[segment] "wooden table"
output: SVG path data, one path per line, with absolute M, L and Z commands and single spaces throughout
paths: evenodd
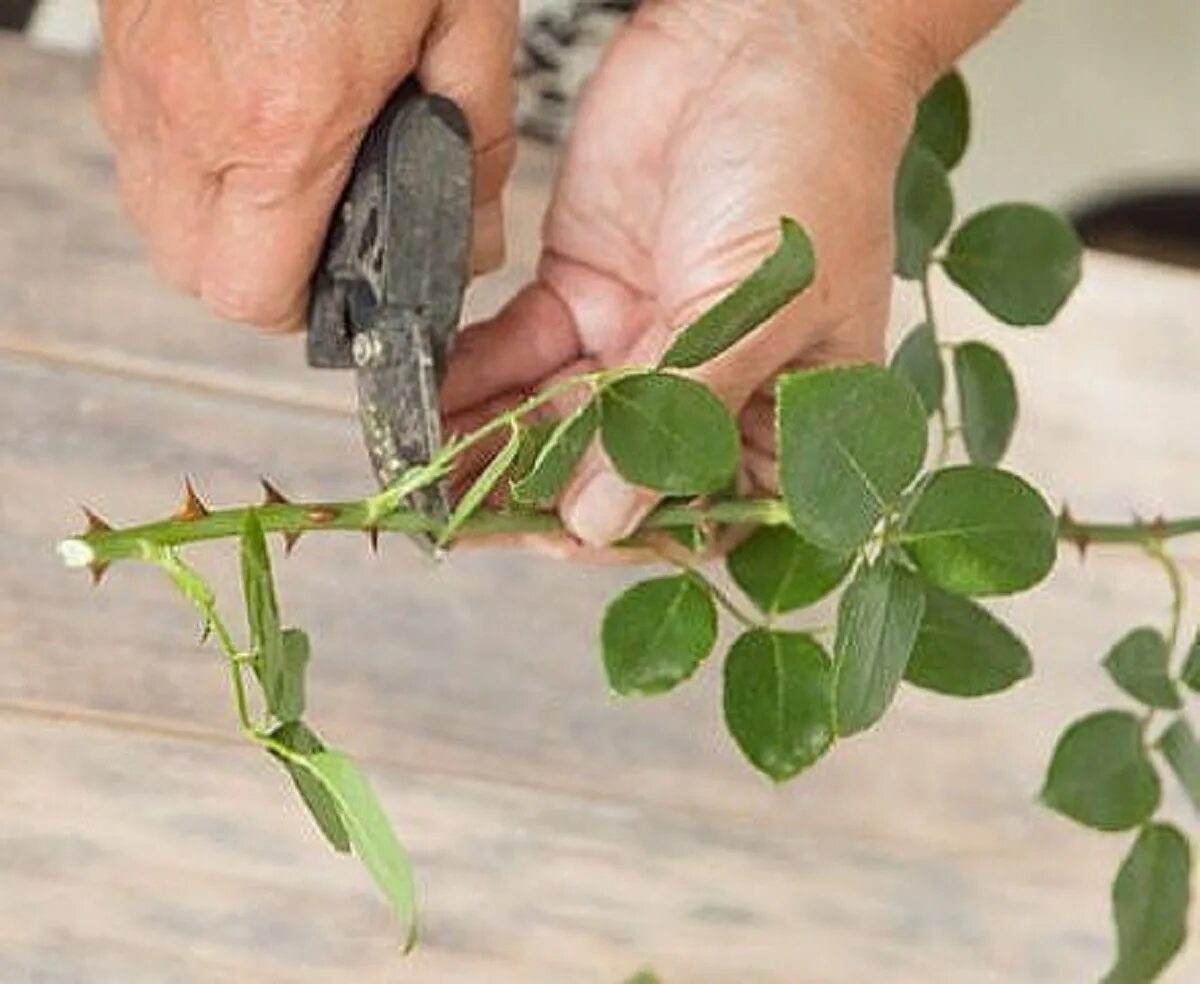
M 1066 558 L 1047 590 L 1004 607 L 1032 642 L 1040 673 L 1021 689 L 972 707 L 908 690 L 881 729 L 852 742 L 795 785 L 775 791 L 750 773 L 720 730 L 714 665 L 680 694 L 651 702 L 617 703 L 605 693 L 594 640 L 602 603 L 629 574 L 564 568 L 533 556 L 475 552 L 434 568 L 397 543 L 373 561 L 357 538 L 311 538 L 281 570 L 285 608 L 314 633 L 313 717 L 333 740 L 360 755 L 413 854 L 421 883 L 426 938 L 417 955 L 401 963 L 394 926 L 358 867 L 324 851 L 272 765 L 236 739 L 221 672 L 211 652 L 196 649 L 194 623 L 154 571 L 120 568 L 98 594 L 54 559 L 54 540 L 78 527 L 77 502 L 127 522 L 171 509 L 185 472 L 217 503 L 248 498 L 261 472 L 296 494 L 358 494 L 369 484 L 342 377 L 306 371 L 299 346 L 220 326 L 154 282 L 113 202 L 111 164 L 91 112 L 88 66 L 3 43 L 0 50 L 0 714 L 0 981 L 615 981 L 648 964 L 670 982 L 1075 982 L 1099 976 L 1110 954 L 1107 887 L 1127 840 L 1086 833 L 1032 805 L 1053 738 L 1072 716 L 1119 698 L 1105 682 L 1097 660 L 1127 625 L 1164 618 L 1166 593 L 1152 567 L 1127 557 Z M 1080 513 L 1105 516 L 1200 507 L 1200 430 L 1195 426 L 1200 355 L 1200 279 L 1177 272 L 1092 256 L 1086 285 L 1062 322 L 1048 333 L 996 330 L 965 300 L 947 300 L 948 322 L 1001 340 L 1019 366 L 1028 417 L 1014 460 Z M 476 311 L 493 304 L 526 270 L 551 162 L 527 152 L 516 191 L 517 265 L 475 297 Z M 225 593 L 235 590 L 229 549 L 201 552 Z M 1200 980 L 1200 946 L 1167 979 Z M 1195 824 L 1173 796 L 1171 811 Z

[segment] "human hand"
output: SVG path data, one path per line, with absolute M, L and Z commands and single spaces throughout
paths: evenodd
M 811 290 L 729 352 L 695 372 L 739 415 L 744 439 L 743 471 L 748 490 L 772 490 L 775 483 L 772 381 L 783 369 L 802 365 L 880 360 L 891 288 L 893 182 L 921 89 L 914 73 L 900 69 L 887 45 L 855 35 L 850 24 L 794 0 L 662 0 L 646 3 L 614 44 L 585 95 L 547 220 L 538 278 L 493 320 L 464 332 L 442 393 L 450 431 L 463 432 L 554 379 L 609 366 L 654 364 L 677 332 L 749 274 L 777 244 L 780 216 L 800 220 L 814 240 L 819 274 Z M 595 448 L 564 495 L 559 508 L 569 530 L 587 546 L 607 545 L 628 535 L 655 502 L 654 494 L 625 484 Z
M 300 328 L 305 314 L 309 278 L 318 257 L 331 212 L 345 182 L 362 134 L 400 82 L 415 71 L 427 89 L 456 99 L 470 122 L 477 156 L 474 262 L 477 271 L 499 264 L 503 254 L 501 194 L 513 157 L 510 78 L 518 0 L 327 0 L 321 3 L 288 3 L 269 0 L 103 0 L 104 49 L 100 88 L 102 117 L 116 147 L 122 203 L 145 238 L 155 265 L 176 287 L 197 295 L 218 315 L 276 331 Z

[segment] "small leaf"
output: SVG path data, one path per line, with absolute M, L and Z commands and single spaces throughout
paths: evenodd
M 513 499 L 520 503 L 545 507 L 553 503 L 565 488 L 591 443 L 600 422 L 599 402 L 590 400 L 572 414 L 559 422 L 540 451 L 529 473 L 513 485 Z
M 1026 204 L 1002 204 L 987 209 L 966 220 L 952 237 L 943 265 L 952 280 L 976 299 L 987 311 L 1006 323 L 1019 326 L 1045 325 L 1052 321 L 1080 281 L 1082 269 L 1082 246 L 1076 233 L 1064 219 L 1049 210 Z
M 938 586 L 955 593 L 969 595 L 1005 595 L 1028 589 L 1042 580 L 1052 569 L 1057 553 L 1057 521 L 1039 493 L 1018 477 L 1002 470 L 972 466 L 958 466 L 935 472 L 924 485 L 904 524 L 900 542 L 921 572 Z
M 1200 744 L 1187 720 L 1181 716 L 1176 718 L 1159 739 L 1157 746 L 1167 761 L 1195 809 L 1200 813 Z
M 249 509 L 246 514 L 241 533 L 241 566 L 244 596 L 249 625 L 251 650 L 254 654 L 254 668 L 263 690 L 268 709 L 282 720 L 286 720 L 278 711 L 285 686 L 287 671 L 284 654 L 284 644 L 269 552 L 257 510 Z
M 922 619 L 925 599 L 920 580 L 901 566 L 884 561 L 861 571 L 842 596 L 839 608 L 836 641 L 835 680 L 836 730 L 839 735 L 847 736 L 866 730 L 881 718 L 891 704 L 910 658 Z
M 783 614 L 809 606 L 828 594 L 846 577 L 853 562 L 853 557 L 835 555 L 812 545 L 788 527 L 761 527 L 731 553 L 727 560 L 727 568 L 733 580 L 761 611 L 769 615 Z
M 814 544 L 836 554 L 850 554 L 867 539 L 885 511 L 915 477 L 924 460 L 927 446 L 927 425 L 918 395 L 902 378 L 877 366 L 859 366 L 804 371 L 781 376 L 777 388 L 780 483 L 797 532 Z
M 415 886 L 407 857 L 382 807 L 366 779 L 349 758 L 341 752 L 327 750 L 305 756 L 310 773 L 319 781 L 334 801 L 356 856 L 360 859 L 390 904 L 396 920 L 407 929 L 404 951 L 409 952 L 416 943 L 417 929 Z
M 661 368 L 692 368 L 710 360 L 728 349 L 776 313 L 811 284 L 815 274 L 815 258 L 811 242 L 805 232 L 794 220 L 784 218 L 781 224 L 781 241 L 777 251 L 730 294 L 683 331 L 675 340 L 659 364 Z
M 1153 628 L 1144 627 L 1132 631 L 1119 641 L 1105 657 L 1103 665 L 1117 686 L 1134 698 L 1149 706 L 1163 709 L 1176 710 L 1182 707 L 1181 699 L 1169 673 L 1170 654 L 1167 641 L 1159 631 Z
M 282 647 L 283 651 L 279 693 L 272 711 L 279 720 L 286 723 L 299 720 L 303 716 L 306 700 L 306 674 L 310 656 L 310 642 L 306 633 L 301 629 L 290 628 L 283 631 Z
M 340 853 L 349 853 L 350 841 L 336 804 L 325 788 L 308 770 L 289 761 L 272 752 L 288 772 L 303 802 L 317 826 L 334 850 Z M 325 747 L 316 734 L 300 721 L 293 721 L 279 726 L 269 735 L 272 739 L 300 755 L 307 756 L 323 751 Z
M 1200 630 L 1198 630 L 1186 656 L 1181 675 L 1182 682 L 1192 691 L 1200 692 Z
M 728 655 L 724 670 L 724 709 L 726 724 L 740 749 L 755 767 L 777 782 L 788 780 L 816 762 L 833 742 L 833 713 L 829 659 L 819 644 L 808 635 L 760 630 L 747 631 L 735 642 Z
M 604 448 L 620 475 L 635 485 L 673 495 L 693 495 L 716 492 L 728 483 L 737 469 L 740 451 L 740 435 L 736 424 L 726 407 L 703 385 L 682 377 L 657 372 L 625 377 L 605 388 L 601 395 L 601 434 Z
M 1191 878 L 1191 853 L 1187 838 L 1177 829 L 1169 824 L 1155 823 L 1143 828 L 1123 863 L 1113 884 L 1112 902 L 1117 934 L 1117 958 L 1114 966 L 1104 978 L 1104 984 L 1149 984 L 1169 964 L 1184 944 L 1187 933 Z
M 713 600 L 706 587 L 693 576 L 683 575 L 649 580 L 633 585 L 609 605 L 602 624 L 602 650 L 609 683 L 614 692 L 623 696 L 660 694 L 670 690 L 690 677 L 712 650 L 716 640 L 717 616 Z
M 1054 751 L 1041 797 L 1048 807 L 1087 826 L 1107 832 L 1130 829 L 1148 820 L 1159 804 L 1161 792 L 1159 780 L 1143 744 L 1143 723 L 1132 714 L 1120 711 L 1105 711 L 1090 715 L 1072 724 L 1060 738 Z
M 984 608 L 969 599 L 945 592 L 931 585 L 926 585 L 924 616 L 905 675 L 906 682 L 948 696 L 969 698 L 997 694 L 1032 675 L 1032 660 L 1027 647 L 1011 629 Z
M 895 273 L 903 279 L 918 280 L 924 275 L 933 252 L 949 231 L 954 216 L 954 200 L 946 169 L 936 155 L 919 142 L 910 142 L 905 152 L 897 173 L 894 195 L 894 218 L 896 238 Z
M 926 416 L 931 416 L 942 407 L 945 393 L 945 370 L 932 327 L 925 322 L 914 328 L 905 338 L 893 357 L 890 368 L 906 380 L 916 391 L 926 412 Z
M 514 486 L 526 479 L 533 469 L 540 455 L 553 434 L 561 424 L 560 420 L 550 418 L 522 425 L 520 431 L 520 442 L 517 454 L 508 473 L 510 484 Z
M 457 534 L 483 504 L 488 496 L 497 486 L 514 463 L 521 446 L 521 426 L 515 425 L 510 428 L 509 438 L 457 503 L 445 527 L 438 538 L 438 546 L 444 546 Z
M 970 97 L 962 74 L 955 70 L 943 76 L 929 91 L 919 105 L 913 137 L 934 153 L 947 170 L 952 170 L 961 160 L 969 143 L 970 131 Z
M 1003 354 L 981 342 L 966 342 L 955 347 L 954 360 L 964 441 L 971 463 L 994 466 L 1003 458 L 1008 449 L 1017 419 L 1018 399 L 1015 381 Z

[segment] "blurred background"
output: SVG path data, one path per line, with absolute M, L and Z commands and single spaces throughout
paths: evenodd
M 603 603 L 632 576 L 623 570 L 566 570 L 537 556 L 475 551 L 435 568 L 392 543 L 373 561 L 358 539 L 312 538 L 280 572 L 286 608 L 315 638 L 310 702 L 325 734 L 359 755 L 414 856 L 427 926 L 419 954 L 398 965 L 394 927 L 360 870 L 326 853 L 270 766 L 237 742 L 220 671 L 156 571 L 119 569 L 99 593 L 60 568 L 51 544 L 79 526 L 80 501 L 121 522 L 169 513 L 186 472 L 214 503 L 248 500 L 262 472 L 295 495 L 356 496 L 369 484 L 346 380 L 306 369 L 299 345 L 223 326 L 153 277 L 115 201 L 111 160 L 91 105 L 97 18 L 89 0 L 0 0 L 0 462 L 0 982 L 319 981 L 618 982 L 645 964 L 671 982 L 814 984 L 1062 982 L 1098 979 L 1112 954 L 1107 891 L 1128 840 L 1085 833 L 1032 803 L 1055 737 L 1077 715 L 1120 701 L 1097 663 L 1130 625 L 1161 623 L 1168 606 L 1160 571 L 1130 554 L 1067 555 L 1042 591 L 998 606 L 1031 643 L 1039 673 L 1016 690 L 968 707 L 908 687 L 885 723 L 785 789 L 769 788 L 747 769 L 720 727 L 718 666 L 667 699 L 617 703 L 606 692 L 594 640 Z M 943 282 L 936 286 L 950 337 L 982 337 L 1005 350 L 1017 370 L 1024 410 L 1011 462 L 1082 517 L 1117 520 L 1200 508 L 1196 381 L 1200 376 L 1200 118 L 1200 5 L 1193 0 L 1029 0 L 963 65 L 977 107 L 974 143 L 955 177 L 963 212 L 996 200 L 1029 199 L 1070 211 L 1091 243 L 1084 284 L 1059 321 L 1044 333 L 1001 328 Z M 580 20 L 552 0 L 530 3 L 522 62 L 520 165 L 510 193 L 511 264 L 473 291 L 471 311 L 490 311 L 529 275 L 560 138 L 578 87 L 619 19 L 620 0 L 597 0 Z M 199 557 L 223 594 L 238 591 L 228 550 Z M 1200 981 L 1196 944 L 1163 978 L 1172 984 Z M 1195 829 L 1195 814 L 1169 789 L 1167 813 Z M 912 297 L 897 292 L 896 328 L 911 325 Z M 1181 545 L 1180 562 L 1200 575 L 1196 546 Z

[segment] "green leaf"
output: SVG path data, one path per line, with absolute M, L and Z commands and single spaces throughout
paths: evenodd
M 812 543 L 835 554 L 850 554 L 865 542 L 887 508 L 893 505 L 920 469 L 927 449 L 927 424 L 916 391 L 898 376 L 874 365 L 799 371 L 782 376 L 777 385 L 780 479 L 784 497 L 798 532 Z
M 975 466 L 958 466 L 935 472 L 924 485 L 904 524 L 900 542 L 920 571 L 938 586 L 955 593 L 969 595 L 1004 595 L 1026 590 L 1041 581 L 1050 572 L 1057 555 L 1057 522 L 1040 494 L 1020 478 L 1006 471 Z
M 833 554 L 814 546 L 786 526 L 760 528 L 734 550 L 727 559 L 727 568 L 733 580 L 761 611 L 768 615 L 783 614 L 809 606 L 828 594 L 844 579 L 853 563 L 853 556 Z
M 1157 746 L 1167 761 L 1195 809 L 1200 813 L 1200 744 L 1186 719 L 1181 716 L 1176 718 L 1159 739 Z
M 1018 415 L 1018 399 L 1015 381 L 1003 354 L 981 342 L 966 342 L 955 347 L 954 361 L 964 442 L 970 459 L 974 464 L 995 465 L 1003 458 L 1010 444 Z
M 254 654 L 254 668 L 263 690 L 268 709 L 282 720 L 287 720 L 279 712 L 289 670 L 284 655 L 284 644 L 269 552 L 257 510 L 249 509 L 246 514 L 241 533 L 241 566 L 244 596 L 249 625 L 251 650 Z
M 1187 839 L 1178 829 L 1168 824 L 1156 823 L 1147 826 L 1141 831 L 1120 869 L 1113 885 L 1112 902 L 1117 934 L 1117 958 L 1114 966 L 1104 978 L 1104 984 L 1147 984 L 1155 979 L 1177 954 L 1186 941 L 1191 881 L 1191 853 Z
M 538 454 L 530 472 L 513 485 L 513 499 L 524 504 L 546 507 L 554 502 L 570 480 L 591 443 L 600 423 L 599 403 L 594 400 L 590 400 L 572 414 L 559 422 Z
M 458 501 L 445 527 L 438 538 L 438 546 L 443 546 L 455 536 L 483 504 L 487 497 L 497 486 L 514 463 L 521 446 L 521 427 L 513 424 L 507 441 Z
M 282 642 L 282 659 L 279 691 L 272 711 L 279 720 L 286 723 L 299 720 L 303 716 L 306 702 L 306 674 L 311 652 L 310 642 L 306 633 L 301 629 L 290 628 L 283 631 Z
M 966 220 L 952 237 L 943 265 L 950 278 L 997 318 L 1014 326 L 1048 325 L 1063 306 L 1080 280 L 1082 269 L 1082 246 L 1076 233 L 1063 218 L 1045 209 L 1027 204 L 1002 204 L 987 209 Z
M 891 704 L 910 658 L 921 623 L 925 602 L 922 586 L 917 577 L 899 565 L 884 561 L 862 570 L 843 594 L 839 607 L 836 640 L 835 681 L 836 730 L 839 735 L 847 736 L 866 730 L 879 720 Z
M 905 675 L 906 682 L 948 696 L 971 698 L 999 693 L 1030 676 L 1033 668 L 1029 649 L 1012 630 L 984 608 L 968 599 L 926 584 L 924 616 Z
M 521 425 L 519 449 L 508 474 L 510 483 L 514 487 L 529 476 L 544 448 L 561 424 L 560 420 L 551 418 Z
M 1058 740 L 1041 794 L 1042 801 L 1050 808 L 1087 826 L 1107 832 L 1130 829 L 1148 820 L 1158 807 L 1161 793 L 1160 782 L 1143 744 L 1143 723 L 1132 714 L 1121 711 L 1105 711 L 1090 715 L 1072 724 Z
M 910 331 L 897 350 L 891 362 L 890 369 L 906 380 L 918 394 L 927 416 L 931 416 L 942 407 L 945 393 L 945 370 L 934 332 L 930 324 L 922 323 Z
M 726 723 L 739 748 L 756 768 L 777 782 L 788 780 L 816 762 L 833 742 L 833 713 L 829 659 L 819 644 L 808 635 L 756 629 L 743 634 L 730 649 L 724 668 L 724 710 Z
M 416 943 L 418 928 L 417 924 L 415 888 L 408 859 L 368 781 L 347 756 L 337 751 L 328 750 L 305 756 L 309 771 L 322 785 L 334 801 L 354 851 L 390 904 L 395 918 L 406 930 L 405 952 L 409 952 Z
M 1169 675 L 1170 654 L 1167 641 L 1157 629 L 1144 627 L 1132 631 L 1119 641 L 1105 657 L 1103 664 L 1115 684 L 1132 697 L 1151 707 L 1172 710 L 1181 709 L 1182 703 L 1176 687 Z
M 926 95 L 919 105 L 913 137 L 934 153 L 947 170 L 952 170 L 961 160 L 969 143 L 970 133 L 970 97 L 962 74 L 955 70 L 943 76 Z
M 291 778 L 303 803 L 321 832 L 334 850 L 340 853 L 348 853 L 350 849 L 350 839 L 335 802 L 325 788 L 308 770 L 272 752 L 273 756 L 281 762 Z M 300 721 L 292 721 L 278 727 L 269 735 L 273 740 L 300 755 L 307 756 L 324 751 L 325 747 L 316 734 Z
M 954 216 L 954 200 L 946 169 L 934 153 L 918 142 L 909 142 L 897 173 L 894 196 L 894 218 L 896 238 L 895 273 L 903 279 L 918 280 L 924 275 L 933 252 L 949 231 Z
M 703 385 L 683 377 L 660 373 L 647 373 L 624 378 L 603 389 L 601 396 L 601 433 L 604 448 L 620 475 L 635 485 L 673 495 L 693 495 L 717 492 L 729 482 L 737 469 L 740 451 L 740 435 L 736 424 L 726 407 Z
M 776 313 L 811 284 L 815 274 L 815 259 L 812 245 L 805 231 L 794 220 L 784 218 L 781 224 L 781 242 L 776 252 L 730 294 L 683 331 L 676 339 L 662 359 L 660 368 L 691 368 L 708 361 L 729 348 Z
M 716 640 L 717 614 L 710 592 L 695 576 L 683 575 L 649 580 L 633 585 L 609 605 L 604 616 L 601 635 L 603 657 L 609 683 L 614 692 L 622 696 L 659 694 L 670 690 L 690 677 L 712 650 Z
M 1187 654 L 1181 674 L 1181 680 L 1188 688 L 1196 692 L 1200 692 L 1200 631 L 1198 631 Z

